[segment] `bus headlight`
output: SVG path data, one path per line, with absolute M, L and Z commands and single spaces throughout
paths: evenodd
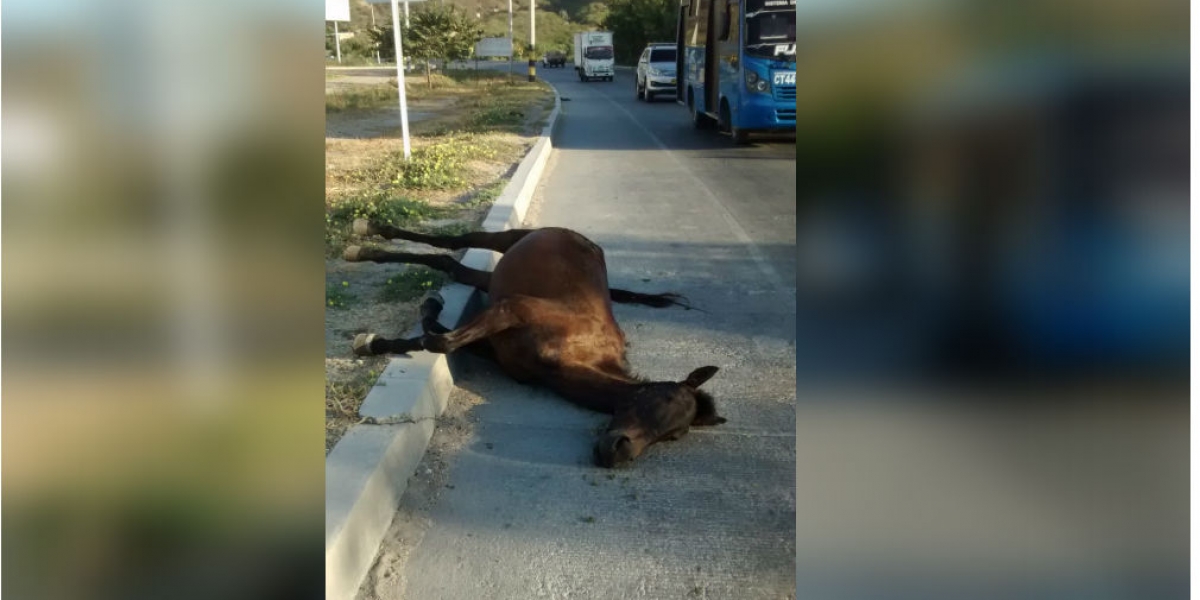
M 745 73 L 745 80 L 747 89 L 752 92 L 765 93 L 769 92 L 769 83 L 764 79 L 758 76 L 758 74 L 748 69 Z

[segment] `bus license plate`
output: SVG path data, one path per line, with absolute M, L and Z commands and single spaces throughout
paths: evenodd
M 774 74 L 773 84 L 777 85 L 795 85 L 795 72 L 778 72 Z

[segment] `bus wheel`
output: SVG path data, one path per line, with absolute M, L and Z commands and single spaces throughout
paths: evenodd
M 690 111 L 694 128 L 699 129 L 707 129 L 710 124 L 710 120 L 708 116 L 704 114 L 696 108 L 693 93 L 689 88 L 688 95 L 688 107 Z
M 748 141 L 748 134 L 744 129 L 740 129 L 732 125 L 731 112 L 727 101 L 722 100 L 719 114 L 720 118 L 718 125 L 721 131 L 729 134 L 732 140 L 735 145 L 745 145 Z

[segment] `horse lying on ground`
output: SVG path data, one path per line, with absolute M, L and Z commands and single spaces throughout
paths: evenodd
M 717 414 L 713 397 L 698 388 L 716 373 L 719 368 L 710 365 L 692 371 L 683 381 L 650 382 L 631 374 L 627 361 L 625 338 L 612 313 L 612 302 L 641 304 L 654 307 L 687 306 L 679 295 L 639 293 L 609 288 L 603 250 L 579 233 L 561 228 L 469 233 L 457 236 L 431 236 L 359 219 L 353 226 L 356 233 L 412 241 L 447 249 L 484 248 L 504 254 L 492 272 L 469 269 L 448 255 L 404 253 L 353 246 L 344 251 L 346 260 L 421 264 L 447 272 L 457 281 L 488 293 L 491 305 L 462 327 L 451 331 L 436 321 L 443 307 L 439 296 L 428 296 L 420 306 L 424 335 L 410 339 L 386 339 L 374 334 L 361 334 L 354 340 L 354 352 L 359 355 L 404 354 L 417 349 L 446 354 L 470 345 L 495 359 L 509 376 L 522 383 L 541 383 L 582 407 L 614 416 L 594 446 L 595 463 L 610 468 L 633 460 L 658 441 L 679 439 L 692 426 L 714 426 L 727 421 Z M 487 340 L 491 352 L 475 343 Z

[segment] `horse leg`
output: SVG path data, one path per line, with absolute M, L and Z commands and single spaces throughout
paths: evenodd
M 387 339 L 371 334 L 361 334 L 356 336 L 353 347 L 357 355 L 404 354 L 417 350 L 446 354 L 473 343 L 478 342 L 507 329 L 520 326 L 528 322 L 537 305 L 547 301 L 526 297 L 514 297 L 504 299 L 490 306 L 464 326 L 444 333 L 426 333 L 420 337 L 407 339 Z
M 352 226 L 356 234 L 365 236 L 378 235 L 388 239 L 399 239 L 421 243 L 444 249 L 483 248 L 502 253 L 506 251 L 514 244 L 534 230 L 513 229 L 501 232 L 473 232 L 455 236 L 437 236 L 408 231 L 386 224 L 371 222 L 365 219 L 357 219 Z
M 456 282 L 471 286 L 485 292 L 489 289 L 491 273 L 466 267 L 449 255 L 439 254 L 418 254 L 397 252 L 374 248 L 355 246 L 351 246 L 346 249 L 343 255 L 344 259 L 350 262 L 368 261 L 380 263 L 393 263 L 418 264 L 430 267 L 450 274 Z

